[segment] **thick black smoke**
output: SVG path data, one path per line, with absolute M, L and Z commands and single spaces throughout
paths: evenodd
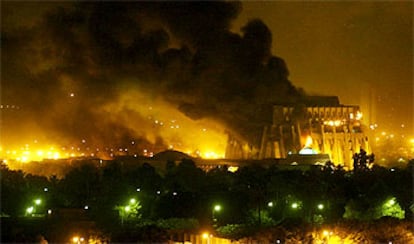
M 161 97 L 173 105 L 192 119 L 212 118 L 226 125 L 230 132 L 252 141 L 256 141 L 263 124 L 272 119 L 268 104 L 294 101 L 300 97 L 300 93 L 288 79 L 288 72 L 285 62 L 271 53 L 272 35 L 268 27 L 259 19 L 250 20 L 241 30 L 241 34 L 230 32 L 230 25 L 241 10 L 240 2 L 156 2 L 152 3 L 138 2 L 108 2 L 74 3 L 48 12 L 40 22 L 28 27 L 3 31 L 1 36 L 2 62 L 2 104 L 18 104 L 25 120 L 20 123 L 31 124 L 53 132 L 58 137 L 72 138 L 87 137 L 102 142 L 121 141 L 125 138 L 144 137 L 145 131 L 140 135 L 123 124 L 124 120 L 111 116 L 110 111 L 103 109 L 109 103 L 116 100 L 128 89 L 137 89 L 155 99 Z M 147 119 L 132 110 L 125 109 L 124 113 L 139 127 Z M 8 121 L 5 114 L 2 130 L 16 123 L 15 119 Z

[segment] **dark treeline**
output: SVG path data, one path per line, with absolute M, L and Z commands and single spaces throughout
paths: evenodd
M 237 226 L 285 226 L 295 223 L 318 226 L 326 224 L 336 223 L 345 219 L 363 221 L 369 221 L 388 216 L 401 219 L 412 220 L 412 213 L 413 160 L 404 168 L 389 169 L 376 166 L 369 170 L 355 172 L 347 171 L 330 165 L 312 168 L 306 171 L 296 170 L 282 170 L 275 166 L 266 168 L 259 165 L 244 167 L 233 173 L 222 167 L 206 172 L 196 167 L 192 160 L 183 160 L 179 163 L 167 162 L 163 172 L 159 172 L 149 164 L 126 166 L 121 162 L 115 161 L 102 165 L 87 160 L 77 166 L 70 169 L 63 178 L 38 176 L 10 170 L 3 164 L 1 168 L 1 214 L 10 218 L 28 216 L 28 209 L 35 199 L 41 199 L 42 203 L 35 210 L 36 214 L 47 216 L 47 210 L 57 211 L 59 209 L 84 209 L 86 205 L 88 218 L 95 222 L 101 229 L 110 231 L 128 226 L 145 226 L 145 223 L 160 223 L 161 220 L 180 219 L 193 226 L 212 226 L 224 236 L 237 235 Z M 132 198 L 136 200 L 133 205 L 128 205 Z

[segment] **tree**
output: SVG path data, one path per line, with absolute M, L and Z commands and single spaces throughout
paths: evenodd
M 360 171 L 364 171 L 369 169 L 372 165 L 375 159 L 375 155 L 373 154 L 369 154 L 368 156 L 366 150 L 360 149 L 360 153 L 355 153 L 353 156 L 353 162 L 354 170 L 355 172 Z

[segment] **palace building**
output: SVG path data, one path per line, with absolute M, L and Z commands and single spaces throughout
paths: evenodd
M 340 164 L 348 169 L 352 169 L 353 155 L 362 149 L 369 153 L 371 152 L 368 142 L 368 138 L 364 133 L 362 122 L 362 115 L 359 106 L 347 105 L 340 104 L 338 97 L 314 96 L 310 96 L 300 104 L 290 105 L 273 105 L 272 123 L 264 126 L 262 135 L 260 145 L 254 146 L 247 142 L 239 142 L 230 136 L 226 158 L 246 158 L 250 157 L 259 159 L 274 158 L 286 159 L 298 157 L 299 161 L 301 155 L 315 155 L 314 158 L 319 158 L 323 155 L 327 155 L 330 157 L 321 157 L 328 158 L 335 164 Z

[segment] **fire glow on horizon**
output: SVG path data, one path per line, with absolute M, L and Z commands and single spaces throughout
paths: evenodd
M 54 160 L 67 158 L 84 157 L 91 157 L 109 159 L 119 155 L 142 156 L 152 157 L 156 153 L 166 150 L 175 150 L 184 152 L 191 156 L 210 159 L 224 158 L 227 139 L 224 128 L 220 123 L 207 119 L 193 120 L 189 118 L 162 99 L 149 99 L 148 94 L 136 91 L 125 91 L 119 99 L 96 109 L 106 115 L 106 120 L 114 120 L 118 123 L 122 123 L 130 131 L 130 138 L 115 142 L 111 145 L 107 145 L 95 138 L 82 137 L 82 135 L 74 135 L 81 138 L 75 140 L 63 137 L 55 141 L 35 139 L 42 135 L 48 135 L 48 131 L 40 130 L 32 130 L 30 135 L 20 135 L 21 141 L 13 144 L 2 141 L 0 148 L 0 159 L 9 164 L 16 163 L 28 163 L 32 161 Z M 107 138 L 111 136 L 110 129 Z M 95 134 L 91 131 L 90 135 Z M 21 134 L 16 132 L 14 134 Z

